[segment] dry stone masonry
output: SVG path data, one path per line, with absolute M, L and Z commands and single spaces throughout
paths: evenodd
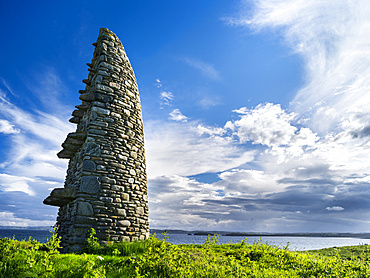
M 90 228 L 94 228 L 100 241 L 129 241 L 144 240 L 149 234 L 147 184 L 143 126 L 140 99 L 137 85 L 134 73 L 121 42 L 115 34 L 106 28 L 101 28 L 97 42 L 93 44 L 95 48 L 92 62 L 87 64 L 89 68 L 88 78 L 83 80 L 86 85 L 85 89 L 79 91 L 81 103 L 72 113 L 71 122 L 77 124 L 76 131 L 68 134 L 66 139 L 62 145 L 63 149 L 58 154 L 59 158 L 69 159 L 69 163 L 64 188 L 55 188 L 43 202 L 48 205 L 60 206 L 57 219 L 58 233 L 62 238 L 62 244 L 65 252 L 71 252 L 80 251 L 88 235 Z

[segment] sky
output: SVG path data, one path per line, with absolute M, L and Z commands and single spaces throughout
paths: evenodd
M 85 89 L 82 81 L 88 74 L 86 63 L 91 62 L 94 48 L 91 44 L 97 40 L 100 26 L 108 28 L 120 38 L 132 65 L 138 82 L 143 113 L 149 193 L 150 227 L 162 229 L 209 230 L 251 232 L 368 232 L 370 228 L 370 61 L 370 6 L 367 0 L 198 0 L 76 1 L 38 1 L 2 0 L 0 4 L 0 172 L 0 226 L 50 226 L 55 223 L 57 208 L 42 204 L 53 188 L 63 187 L 68 161 L 56 157 L 68 132 L 74 132 L 76 126 L 68 122 L 75 105 L 80 104 L 78 90 Z

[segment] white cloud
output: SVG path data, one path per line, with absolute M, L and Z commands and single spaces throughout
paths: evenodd
M 177 229 L 180 227 L 188 229 L 211 229 L 219 226 L 221 223 L 212 218 L 206 217 L 207 213 L 214 214 L 214 210 L 212 209 L 203 202 L 203 199 L 212 198 L 218 194 L 217 190 L 219 188 L 206 183 L 202 183 L 192 179 L 175 175 L 170 176 L 163 176 L 155 178 L 149 180 L 149 199 L 151 212 L 150 217 L 151 227 Z M 219 214 L 227 215 L 227 212 L 223 212 L 221 208 L 217 210 Z M 223 223 L 228 223 L 231 221 L 224 220 Z M 171 221 L 167 221 L 170 217 Z
M 73 108 L 67 113 L 64 105 L 59 102 L 57 98 L 59 92 L 53 92 L 53 89 L 58 90 L 56 79 L 60 79 L 55 76 L 51 80 L 42 82 L 39 89 L 44 89 L 43 94 L 36 94 L 42 98 L 46 92 L 51 94 L 46 98 L 39 102 L 53 107 L 44 108 L 51 113 L 31 109 L 26 110 L 14 105 L 5 92 L 1 90 L 0 101 L 0 115 L 3 119 L 0 125 L 13 132 L 8 145 L 2 145 L 5 154 L 0 161 L 0 187 L 1 211 L 5 213 L 15 215 L 6 221 L 0 218 L 0 223 L 18 225 L 48 225 L 55 220 L 55 208 L 43 206 L 42 201 L 49 194 L 50 182 L 57 187 L 63 186 L 68 161 L 58 159 L 56 153 L 61 149 L 61 145 L 67 134 L 73 130 L 74 126 L 68 123 L 68 117 Z M 16 92 L 12 92 L 12 96 L 16 96 Z M 31 205 L 34 210 L 29 210 Z
M 367 92 L 370 88 L 370 38 L 367 33 L 370 26 L 370 7 L 367 0 L 352 1 L 342 0 L 330 0 L 326 1 L 316 0 L 307 1 L 303 0 L 255 0 L 251 13 L 244 11 L 239 18 L 229 20 L 229 23 L 248 26 L 258 30 L 265 28 L 270 28 L 279 31 L 294 52 L 303 57 L 306 71 L 306 84 L 297 94 L 292 103 L 292 108 L 301 115 L 305 113 L 311 118 L 307 123 L 311 129 L 322 134 L 335 130 L 338 124 L 347 118 L 349 114 L 367 112 L 370 102 L 370 96 Z M 245 2 L 246 6 L 251 3 Z
M 169 114 L 170 116 L 169 120 L 170 119 L 176 121 L 184 122 L 188 122 L 187 121 L 188 118 L 184 115 L 183 115 L 179 109 L 175 109 Z
M 280 162 L 286 159 L 287 155 L 296 157 L 303 154 L 308 149 L 316 148 L 316 143 L 319 138 L 309 129 L 303 127 L 299 128 L 293 123 L 297 122 L 297 115 L 294 113 L 288 113 L 278 105 L 269 103 L 265 104 L 261 104 L 252 109 L 248 109 L 245 107 L 233 111 L 241 114 L 240 120 L 230 121 L 225 124 L 225 129 L 229 129 L 238 137 L 241 142 L 250 142 L 253 144 L 260 144 L 271 148 L 271 151 L 280 156 Z
M 44 220 L 34 220 L 22 218 L 15 216 L 14 213 L 10 212 L 4 212 L 0 211 L 0 226 L 16 226 L 21 227 L 42 226 L 51 226 L 56 221 Z
M 238 147 L 236 143 L 229 138 L 218 135 L 218 132 L 209 134 L 199 132 L 197 123 L 190 122 L 186 123 L 176 123 L 178 122 L 169 123 L 148 121 L 145 125 L 145 144 L 147 156 L 148 174 L 151 177 L 166 175 L 181 175 L 185 176 L 194 175 L 207 172 L 217 172 L 236 167 L 252 160 L 254 155 L 254 151 L 246 151 Z
M 158 79 L 155 80 L 156 82 L 155 86 L 158 88 L 161 88 L 163 86 L 160 80 Z
M 170 105 L 172 100 L 174 99 L 174 95 L 170 92 L 161 92 L 160 94 L 160 98 L 162 102 L 161 101 L 161 105 Z
M 203 61 L 192 58 L 184 58 L 183 61 L 188 65 L 198 70 L 205 76 L 208 78 L 215 80 L 219 80 L 221 77 L 220 78 L 220 74 L 214 67 L 214 66 Z
M 334 206 L 330 207 L 326 207 L 326 210 L 333 211 L 342 211 L 345 209 L 343 207 L 339 206 Z
M 226 133 L 226 131 L 224 128 L 216 127 L 205 126 L 199 123 L 195 129 L 199 135 L 203 135 L 204 134 L 212 136 L 217 135 L 222 135 Z
M 251 141 L 255 144 L 262 144 L 270 147 L 289 144 L 298 129 L 289 123 L 294 119 L 295 115 L 292 113 L 288 114 L 278 105 L 268 103 L 265 105 L 259 105 L 254 109 L 249 109 L 243 108 L 233 112 L 243 112 L 239 121 L 229 122 L 225 126 L 235 131 L 235 133 L 239 138 L 241 142 Z
M 72 130 L 73 126 L 68 123 L 67 119 L 62 119 L 57 116 L 57 110 L 62 109 L 60 107 L 53 111 L 56 115 L 45 113 L 46 112 L 35 111 L 35 114 L 32 114 L 21 109 L 13 104 L 4 97 L 0 96 L 0 115 L 5 118 L 6 118 L 9 123 L 16 128 L 19 128 L 22 132 L 32 134 L 32 135 L 48 141 L 55 144 L 60 144 L 60 138 L 65 137 L 67 131 Z
M 287 186 L 280 183 L 279 185 L 277 181 L 279 178 L 277 174 L 269 175 L 262 171 L 246 169 L 234 169 L 232 170 L 223 172 L 219 174 L 220 181 L 216 183 L 220 187 L 222 184 L 224 190 L 226 194 L 238 194 L 242 193 L 244 194 L 269 193 L 281 191 Z
M 11 124 L 10 125 L 9 121 L 4 120 L 0 119 L 0 133 L 11 134 L 15 134 L 20 133 L 20 130 L 13 127 L 15 126 Z
M 34 183 L 35 179 L 27 177 L 11 176 L 13 175 L 4 174 L 0 173 L 0 185 L 2 190 L 7 191 L 20 191 L 32 196 L 34 196 L 35 192 L 31 189 L 28 183 L 33 181 Z

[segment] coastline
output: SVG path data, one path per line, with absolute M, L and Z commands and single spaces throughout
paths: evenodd
M 256 237 L 262 236 L 277 237 L 327 237 L 350 238 L 355 238 L 370 239 L 370 233 L 341 233 L 329 232 L 325 232 L 293 233 L 279 233 L 257 232 L 241 232 L 219 231 L 205 231 L 197 230 L 193 231 L 164 229 L 150 229 L 151 234 L 154 233 L 161 234 L 165 232 L 172 234 L 181 234 L 196 235 L 200 235 L 205 236 L 217 234 L 221 236 L 230 236 L 247 237 L 251 236 Z
M 249 236 L 258 237 L 266 236 L 273 237 L 321 237 L 354 238 L 370 239 L 370 233 L 354 233 L 348 232 L 344 233 L 328 232 L 313 232 L 289 233 L 283 232 L 279 233 L 259 232 L 241 232 L 221 231 L 217 231 L 189 230 L 168 229 L 150 229 L 150 233 L 162 234 L 166 232 L 169 234 L 183 234 L 201 236 L 205 236 L 217 234 L 221 236 L 251 237 Z M 53 228 L 50 226 L 28 226 L 30 227 L 22 226 L 0 226 L 0 230 L 30 230 L 49 231 Z

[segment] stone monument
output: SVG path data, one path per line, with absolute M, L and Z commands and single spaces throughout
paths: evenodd
M 55 188 L 44 201 L 45 205 L 60 206 L 57 219 L 58 233 L 62 239 L 63 252 L 76 252 L 82 249 L 91 228 L 96 229 L 96 235 L 102 243 L 109 241 L 133 241 L 146 239 L 149 233 L 147 183 L 142 114 L 138 88 L 134 73 L 121 42 L 115 34 L 106 28 L 101 28 L 95 47 L 92 62 L 87 64 L 89 68 L 88 78 L 83 80 L 86 85 L 85 89 L 79 91 L 81 103 L 72 113 L 71 122 L 77 124 L 76 131 L 68 134 L 66 139 L 62 145 L 63 149 L 57 154 L 59 158 L 69 159 L 69 163 L 64 188 Z

